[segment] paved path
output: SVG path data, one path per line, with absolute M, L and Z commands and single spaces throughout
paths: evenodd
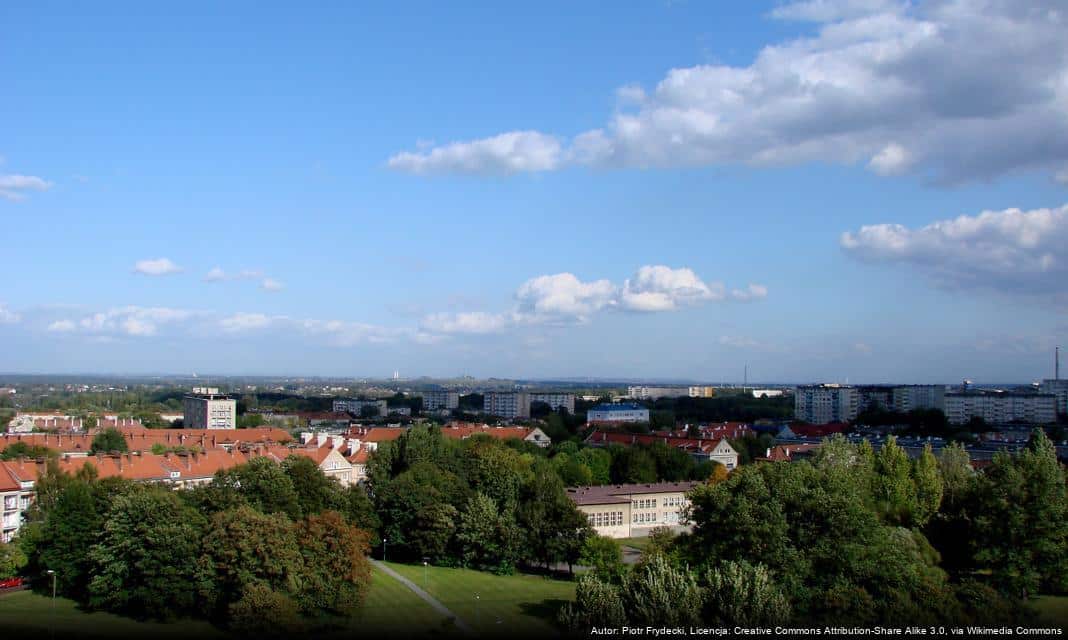
M 371 559 L 371 563 L 377 568 L 403 584 L 433 608 L 447 618 L 452 618 L 457 628 L 467 634 L 474 634 L 474 630 L 454 613 L 433 597 L 413 582 L 377 560 Z

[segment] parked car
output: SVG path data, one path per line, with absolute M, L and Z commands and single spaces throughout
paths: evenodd
M 0 579 L 0 589 L 12 588 L 19 587 L 23 585 L 23 578 L 19 577 L 12 577 L 10 578 Z

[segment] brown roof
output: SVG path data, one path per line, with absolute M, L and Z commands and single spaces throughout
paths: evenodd
M 642 484 L 605 485 L 599 486 L 577 487 L 567 489 L 568 496 L 578 505 L 608 504 L 630 503 L 630 496 L 658 493 L 679 492 L 685 492 L 702 483 L 695 481 L 687 481 L 685 482 L 665 482 Z

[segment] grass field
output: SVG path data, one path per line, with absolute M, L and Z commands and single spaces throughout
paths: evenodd
M 495 634 L 536 635 L 555 634 L 555 615 L 562 604 L 574 599 L 575 583 L 530 575 L 499 576 L 471 570 L 434 567 L 427 567 L 424 575 L 424 566 L 387 563 L 390 567 L 424 589 L 477 631 L 489 632 Z
M 354 619 L 350 630 L 341 630 L 328 636 L 351 637 L 353 630 L 374 631 L 382 635 L 400 632 L 407 637 L 447 633 L 452 629 L 444 618 L 406 587 L 394 579 L 375 569 L 371 588 L 361 614 Z M 75 602 L 57 597 L 55 604 L 54 628 L 56 636 L 62 638 L 97 638 L 150 637 L 162 640 L 193 637 L 204 640 L 223 639 L 228 635 L 205 621 L 183 620 L 170 623 L 141 622 L 133 619 L 102 612 L 87 613 L 78 608 Z M 17 631 L 23 637 L 50 638 L 53 618 L 52 599 L 25 590 L 0 596 L 0 631 Z
M 617 540 L 621 546 L 628 546 L 643 551 L 649 544 L 652 538 L 646 537 L 635 537 L 633 538 L 626 538 Z
M 1068 629 L 1068 596 L 1040 596 L 1031 602 L 1031 606 L 1038 611 L 1042 621 L 1059 627 Z

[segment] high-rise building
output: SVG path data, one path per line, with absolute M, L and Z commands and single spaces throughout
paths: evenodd
M 903 385 L 893 387 L 892 407 L 894 411 L 902 413 L 920 409 L 936 409 L 945 411 L 945 385 Z
M 1044 393 L 1053 394 L 1056 398 L 1057 413 L 1060 415 L 1068 415 L 1068 379 L 1047 379 L 1042 381 L 1039 389 Z
M 574 414 L 574 395 L 569 393 L 547 392 L 530 392 L 530 402 L 543 402 L 549 405 L 553 411 L 557 411 L 561 408 L 566 408 L 569 414 Z
M 795 419 L 814 424 L 825 424 L 833 422 L 845 422 L 856 418 L 858 411 L 858 396 L 857 389 L 851 386 L 835 384 L 799 385 L 795 391 Z
M 888 411 L 892 409 L 893 401 L 893 387 L 886 385 L 864 385 L 855 387 L 857 394 L 857 407 L 858 413 L 866 411 Z
M 187 394 L 183 399 L 183 427 L 190 429 L 236 429 L 236 401 L 227 395 L 219 393 L 218 388 L 194 387 L 191 394 Z
M 1006 392 L 962 391 L 945 394 L 945 411 L 948 422 L 952 424 L 965 424 L 975 417 L 980 418 L 989 424 L 1025 423 L 1030 424 L 1049 424 L 1055 422 L 1057 410 L 1057 395 L 1050 393 L 1020 392 Z
M 528 392 L 501 392 L 489 391 L 484 393 L 484 413 L 508 419 L 519 418 L 529 418 L 531 397 Z
M 460 394 L 456 391 L 440 390 L 422 391 L 423 405 L 423 411 L 434 411 L 442 409 L 450 410 L 458 408 Z

